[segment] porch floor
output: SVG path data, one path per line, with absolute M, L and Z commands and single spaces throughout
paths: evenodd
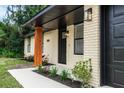
M 23 69 L 18 69 L 8 70 L 8 71 L 21 85 L 25 88 L 69 88 L 69 87 L 60 83 L 45 77 L 34 72 L 32 70 L 36 69 L 34 68 L 27 68 Z

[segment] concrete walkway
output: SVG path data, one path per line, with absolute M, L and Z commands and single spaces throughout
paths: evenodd
M 34 72 L 32 70 L 36 69 L 34 68 L 27 68 L 25 69 L 18 69 L 8 70 L 11 75 L 25 88 L 69 88 L 69 87 L 60 83 L 45 77 Z

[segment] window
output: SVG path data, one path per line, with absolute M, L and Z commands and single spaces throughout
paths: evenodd
M 83 55 L 83 23 L 75 25 L 74 39 L 74 54 L 81 55 Z
M 29 52 L 30 54 L 31 50 L 31 38 L 28 38 L 27 44 L 28 42 L 27 47 L 27 52 Z

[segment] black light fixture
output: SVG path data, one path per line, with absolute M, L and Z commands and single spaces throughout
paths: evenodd
M 66 38 L 69 37 L 69 31 L 66 31 L 64 34 Z
M 92 8 L 90 8 L 86 10 L 84 12 L 84 21 L 92 21 Z

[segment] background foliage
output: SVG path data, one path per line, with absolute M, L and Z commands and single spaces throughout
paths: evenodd
M 31 18 L 39 12 L 42 11 L 43 8 L 47 6 L 45 5 L 37 5 L 39 6 L 33 5 L 8 5 L 7 8 L 6 15 L 3 20 L 3 21 L 0 22 L 0 56 L 11 57 L 23 57 L 24 40 L 24 36 L 27 34 L 32 32 L 33 31 L 33 27 L 28 27 L 22 28 L 21 25 L 25 23 L 25 22 Z

